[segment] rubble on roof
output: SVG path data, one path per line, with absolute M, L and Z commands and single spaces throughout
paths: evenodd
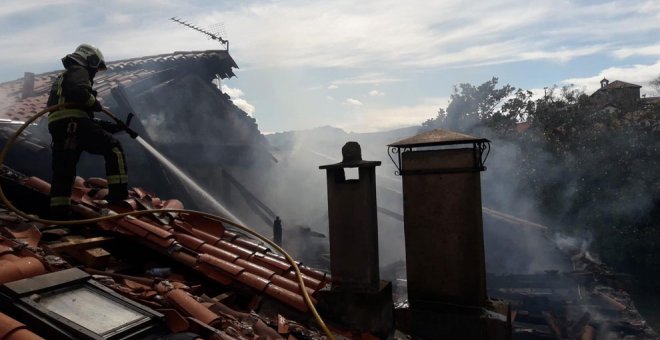
M 323 338 L 322 334 L 309 327 L 310 319 L 291 265 L 262 244 L 241 233 L 231 230 L 222 223 L 206 218 L 183 214 L 161 214 L 143 215 L 139 218 L 127 218 L 79 227 L 45 226 L 25 220 L 8 211 L 1 211 L 0 219 L 0 284 L 79 266 L 99 282 L 117 293 L 163 314 L 165 323 L 171 332 L 189 331 L 207 336 L 215 332 L 225 338 L 285 337 L 291 335 L 296 338 Z M 77 177 L 72 196 L 75 211 L 82 217 L 98 217 L 108 208 L 102 200 L 107 193 L 105 180 L 96 178 L 85 180 Z M 183 207 L 177 200 L 163 200 L 136 187 L 131 193 L 130 198 L 112 209 L 120 211 Z M 325 273 L 300 265 L 308 292 L 311 296 L 330 282 Z M 13 175 L 25 192 L 47 195 L 50 185 L 39 178 Z M 278 314 L 259 313 L 262 304 Z M 5 175 L 3 187 L 8 180 Z
M 596 261 L 582 245 L 557 244 L 545 235 L 549 230 L 532 225 L 523 225 L 547 238 L 549 244 L 554 244 L 557 250 L 568 262 L 569 267 L 564 270 L 551 270 L 530 274 L 488 274 L 488 296 L 510 303 L 514 339 L 659 339 L 658 335 L 644 320 L 626 290 L 630 288 L 625 275 L 618 274 L 603 264 Z

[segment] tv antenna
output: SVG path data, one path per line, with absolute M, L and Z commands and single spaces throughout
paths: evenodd
M 209 30 L 201 28 L 197 26 L 182 20 L 176 17 L 172 17 L 171 20 L 206 35 L 211 39 L 219 41 L 223 45 L 225 46 L 228 52 L 229 46 L 229 42 L 221 37 L 221 33 L 223 33 L 224 29 L 224 25 L 222 24 L 213 25 Z

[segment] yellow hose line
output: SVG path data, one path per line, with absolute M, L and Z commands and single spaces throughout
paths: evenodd
M 86 219 L 67 221 L 49 220 L 25 213 L 14 206 L 5 195 L 1 185 L 0 186 L 0 200 L 7 208 L 23 218 L 36 222 L 45 224 L 68 225 L 77 225 L 93 223 L 122 218 L 129 216 L 137 216 L 156 213 L 171 213 L 194 214 L 206 217 L 220 222 L 229 224 L 256 237 L 269 245 L 285 257 L 294 269 L 304 300 L 312 313 L 318 324 L 329 338 L 333 340 L 335 339 L 333 335 L 327 327 L 321 317 L 318 313 L 307 291 L 299 268 L 295 261 L 289 254 L 276 244 L 264 236 L 247 227 L 223 217 L 200 211 L 184 209 L 160 209 L 135 211 Z M 25 122 L 8 140 L 0 152 L 0 166 L 3 165 L 9 151 L 13 146 L 18 138 L 26 128 L 40 117 L 45 114 L 56 110 L 67 105 L 66 103 L 48 107 L 36 114 Z M 119 120 L 109 111 L 103 108 L 103 112 L 116 121 Z

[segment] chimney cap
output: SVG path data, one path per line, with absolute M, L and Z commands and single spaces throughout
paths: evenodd
M 334 164 L 320 166 L 319 169 L 338 168 L 370 167 L 374 167 L 379 165 L 382 163 L 379 161 L 366 161 L 362 160 L 361 152 L 361 148 L 358 142 L 352 141 L 348 141 L 342 148 L 342 154 L 343 158 L 342 162 Z
M 469 135 L 442 129 L 437 129 L 418 134 L 418 135 L 401 140 L 388 145 L 388 146 L 400 148 L 419 147 L 465 144 L 480 143 L 490 143 L 489 139 L 473 137 Z

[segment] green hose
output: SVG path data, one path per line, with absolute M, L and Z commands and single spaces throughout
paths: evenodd
M 170 212 L 179 213 L 200 215 L 220 222 L 229 224 L 256 237 L 269 245 L 278 252 L 284 256 L 294 269 L 304 300 L 317 322 L 324 332 L 330 339 L 334 340 L 334 336 L 327 327 L 315 308 L 307 291 L 299 268 L 293 258 L 284 250 L 266 237 L 241 224 L 219 216 L 204 212 L 185 209 L 155 209 L 151 210 L 135 211 L 86 219 L 69 221 L 53 220 L 44 219 L 37 216 L 28 214 L 20 210 L 13 205 L 5 195 L 1 185 L 0 186 L 0 200 L 7 208 L 25 219 L 45 224 L 68 225 L 77 225 L 94 223 L 122 218 L 129 216 L 136 216 L 157 213 L 166 213 Z M 13 146 L 18 138 L 27 127 L 43 115 L 68 105 L 72 105 L 64 103 L 48 107 L 37 113 L 23 124 L 8 140 L 0 152 L 0 166 L 4 164 L 5 159 L 9 151 Z M 104 108 L 102 111 L 115 121 L 119 121 L 117 117 Z

